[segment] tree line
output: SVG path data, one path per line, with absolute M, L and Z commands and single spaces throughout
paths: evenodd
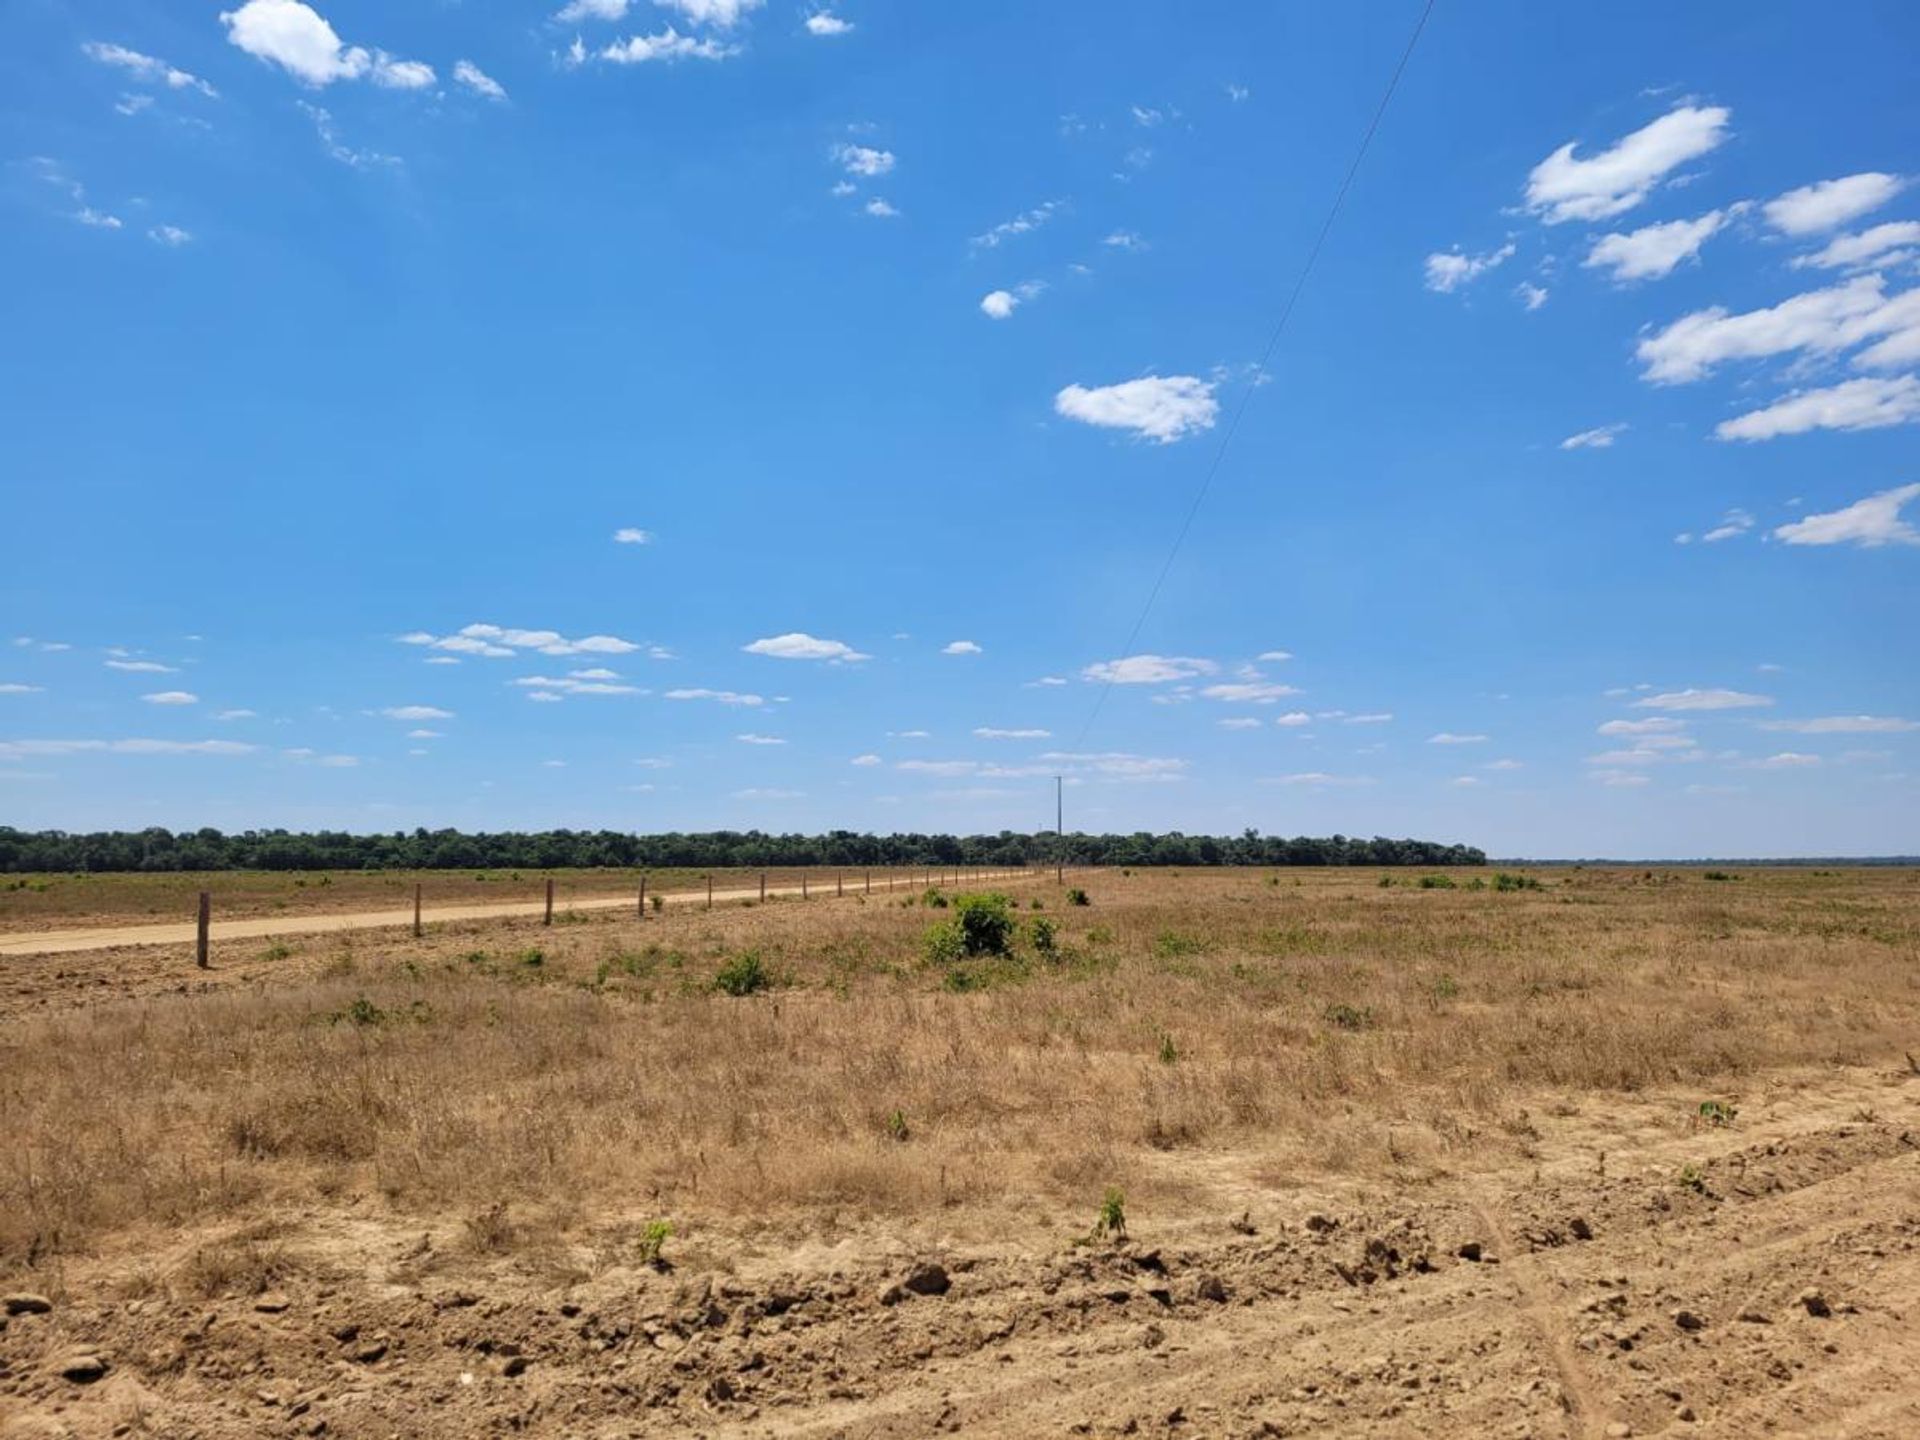
M 877 835 L 841 830 L 815 835 L 727 831 L 641 835 L 604 830 L 472 833 L 449 829 L 369 834 L 252 830 L 230 835 L 211 828 L 176 833 L 163 828 L 82 834 L 0 828 L 0 873 L 545 868 L 674 868 L 961 865 L 1006 867 L 1056 863 L 1099 866 L 1484 866 L 1487 856 L 1479 848 L 1410 839 L 1263 836 L 1251 829 L 1234 838 L 1167 834 L 1000 833 L 992 835 L 906 834 Z

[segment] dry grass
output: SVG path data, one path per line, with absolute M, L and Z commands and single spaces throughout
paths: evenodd
M 511 1247 L 522 1215 L 554 1228 L 651 1216 L 780 1219 L 831 1210 L 914 1216 L 951 1204 L 1089 1212 L 1106 1184 L 1164 1186 L 1214 1152 L 1263 1148 L 1313 1169 L 1414 1177 L 1527 1145 L 1524 1108 L 1562 1096 L 1681 1084 L 1715 1095 L 1782 1068 L 1897 1060 L 1920 1019 L 1920 875 L 1909 871 L 1755 872 L 1714 884 L 1694 872 L 1543 871 L 1540 891 L 1417 890 L 1413 874 L 1381 889 L 1376 872 L 1110 873 L 1083 878 L 1094 904 L 1070 909 L 1052 883 L 1012 886 L 1059 926 L 1059 955 L 991 967 L 986 989 L 956 994 L 919 955 L 933 912 L 889 901 L 788 904 L 564 927 L 477 952 L 467 938 L 385 939 L 325 973 L 254 989 L 94 1008 L 0 1024 L 0 1276 L 133 1226 L 271 1216 L 298 1200 L 464 1218 L 474 1248 Z M 743 998 L 713 988 L 721 965 L 751 949 L 779 983 Z M 251 1284 L 276 1262 L 259 1248 L 220 1262 Z

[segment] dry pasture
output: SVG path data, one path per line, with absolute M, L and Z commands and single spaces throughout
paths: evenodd
M 172 949 L 7 960 L 0 974 L 0 1287 L 53 1301 L 0 1330 L 0 1423 L 210 1434 L 326 1433 L 1173 1434 L 1757 1432 L 1901 1435 L 1920 1423 L 1911 1319 L 1920 1303 L 1920 1075 L 1920 874 L 1907 870 L 1564 870 L 1528 871 L 1531 888 L 1420 887 L 1422 871 L 1089 872 L 1081 908 L 1048 876 L 1003 883 L 1023 922 L 1012 958 L 941 966 L 922 953 L 926 929 L 952 916 L 904 894 L 627 915 L 298 938 L 197 971 Z M 1090 1234 L 1108 1191 L 1118 1191 L 1127 1235 Z M 105 1362 L 104 1378 L 71 1380 L 59 1368 L 81 1350 Z

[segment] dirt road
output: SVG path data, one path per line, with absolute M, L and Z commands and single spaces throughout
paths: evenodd
M 131 947 L 189 944 L 197 938 L 194 922 L 83 928 L 0 936 L 0 957 L 74 953 Z M 265 918 L 213 922 L 209 930 L 212 942 L 411 926 L 414 918 L 412 907 L 346 914 L 281 915 Z M 421 917 L 423 925 L 542 915 L 545 901 L 531 901 L 424 908 Z M 636 905 L 637 891 L 614 896 L 577 898 L 555 903 L 558 911 L 610 910 Z M 832 881 L 823 876 L 824 883 L 765 887 L 767 897 L 824 896 L 833 894 Z M 705 889 L 662 892 L 657 897 L 662 906 L 705 906 L 710 898 Z M 968 872 L 964 884 L 1002 883 L 1034 874 L 1024 870 Z M 756 887 L 712 891 L 711 903 L 718 905 L 759 899 L 763 891 Z M 904 880 L 899 889 L 911 888 Z

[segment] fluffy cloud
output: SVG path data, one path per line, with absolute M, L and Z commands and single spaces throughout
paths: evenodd
M 1822 764 L 1821 756 L 1796 752 L 1782 752 L 1765 758 L 1747 762 L 1743 768 L 1762 770 L 1785 770 L 1811 768 Z
M 148 229 L 147 236 L 154 242 L 168 248 L 178 248 L 190 243 L 193 238 L 191 232 L 170 224 L 159 224 Z
M 1700 380 L 1721 364 L 1733 360 L 1765 358 L 1802 351 L 1818 356 L 1833 355 L 1870 341 L 1875 342 L 1853 358 L 1856 366 L 1879 367 L 1920 361 L 1920 288 L 1887 296 L 1884 277 L 1873 273 L 1824 289 L 1797 294 L 1773 307 L 1733 315 L 1718 305 L 1687 315 L 1638 343 L 1635 354 L 1646 364 L 1644 378 L 1657 383 L 1682 383 Z
M 1721 440 L 1759 441 L 1819 429 L 1850 431 L 1877 428 L 1920 421 L 1920 378 L 1910 375 L 1889 378 L 1865 377 L 1814 390 L 1796 392 L 1768 406 L 1717 424 L 1714 434 Z
M 1802 545 L 1854 544 L 1866 548 L 1877 548 L 1891 544 L 1908 545 L 1920 544 L 1920 530 L 1900 517 L 1902 507 L 1920 495 L 1920 482 L 1880 492 L 1836 511 L 1811 515 L 1776 528 L 1773 536 L 1789 544 Z
M 833 15 L 828 12 L 822 11 L 808 15 L 804 25 L 809 34 L 823 38 L 841 36 L 851 32 L 855 28 L 852 23 Z
M 890 173 L 896 166 L 896 157 L 892 152 L 867 146 L 842 143 L 833 147 L 831 155 L 850 174 L 873 178 Z
M 704 688 L 682 688 L 666 691 L 665 698 L 672 701 L 692 701 L 705 700 L 729 706 L 756 708 L 765 704 L 764 698 L 758 694 L 742 693 Z
M 1052 219 L 1062 204 L 1057 201 L 1048 201 L 995 226 L 984 232 L 971 238 L 969 243 L 972 248 L 996 248 L 1009 239 L 1041 227 Z
M 1887 203 L 1906 183 L 1902 178 L 1879 172 L 1865 172 L 1854 175 L 1820 182 L 1789 191 L 1762 206 L 1767 220 L 1775 229 L 1792 236 L 1815 234 L 1839 227 Z
M 1725 226 L 1730 215 L 1740 208 L 1725 211 L 1715 209 L 1689 221 L 1684 219 L 1649 225 L 1635 231 L 1602 235 L 1592 245 L 1582 266 L 1609 270 L 1616 283 L 1667 277 L 1681 262 L 1696 256 L 1705 242 Z
M 656 5 L 679 12 L 692 24 L 713 26 L 724 29 L 735 27 L 748 13 L 761 9 L 766 0 L 653 0 Z
M 1529 312 L 1537 310 L 1548 301 L 1550 293 L 1546 288 L 1532 283 L 1523 281 L 1515 287 L 1514 293 L 1523 303 L 1525 309 Z
M 862 208 L 867 215 L 877 218 L 896 218 L 902 213 L 888 201 L 880 196 L 868 200 Z
M 1190 764 L 1184 759 L 1152 757 L 1122 752 L 1081 753 L 1075 752 L 1046 752 L 1037 757 L 1043 767 L 1051 767 L 1065 773 L 1083 773 L 1104 779 L 1134 782 L 1156 782 L 1182 779 Z
M 197 704 L 200 698 L 193 693 L 177 690 L 144 694 L 141 698 L 146 703 L 165 706 L 181 706 Z
M 39 693 L 45 687 L 17 682 L 0 683 L 0 694 L 18 694 Z
M 1018 306 L 1037 297 L 1045 288 L 1044 282 L 1028 281 L 1017 286 L 1011 291 L 1003 289 L 992 291 L 981 300 L 979 308 L 992 319 L 1003 320 L 1010 317 Z
M 869 768 L 883 764 L 881 757 L 876 754 L 868 753 L 851 758 L 850 764 L 857 767 Z
M 111 658 L 103 662 L 105 667 L 127 673 L 178 673 L 178 668 L 153 661 Z
M 368 78 L 387 88 L 418 89 L 430 86 L 436 78 L 431 67 L 421 62 L 398 59 L 383 52 L 345 46 L 327 20 L 301 0 L 247 0 L 237 9 L 220 15 L 232 44 L 263 61 L 276 64 L 309 86 L 322 87 L 336 81 Z
M 940 654 L 951 656 L 969 656 L 983 653 L 982 647 L 970 640 L 961 639 L 953 641 L 942 647 Z
M 1753 528 L 1755 521 L 1751 513 L 1739 508 L 1727 510 L 1718 524 L 1699 537 L 1703 543 L 1717 543 L 1743 535 Z M 1692 543 L 1695 537 L 1688 531 L 1675 536 L 1675 543 L 1683 545 Z
M 1657 716 L 1638 720 L 1616 719 L 1604 722 L 1597 729 L 1597 733 L 1606 736 L 1640 736 L 1673 734 L 1684 730 L 1686 722 L 1675 718 Z
M 736 735 L 735 738 L 737 742 L 759 746 L 779 746 L 787 743 L 784 738 L 748 732 Z
M 1903 718 L 1857 715 L 1821 717 L 1803 720 L 1779 720 L 1759 722 L 1758 728 L 1763 730 L 1810 734 L 1866 734 L 1903 733 L 1920 730 L 1920 722 Z
M 1458 251 L 1428 254 L 1425 261 L 1425 286 L 1428 290 L 1443 293 L 1451 293 L 1472 282 L 1488 271 L 1502 264 L 1516 253 L 1516 245 L 1510 242 L 1498 249 L 1478 255 L 1465 254 Z
M 1905 263 L 1920 256 L 1920 243 L 1920 220 L 1883 223 L 1858 233 L 1837 236 L 1818 252 L 1796 258 L 1792 263 L 1795 268 L 1810 267 L 1836 269 L 1881 268 Z
M 605 45 L 595 53 L 596 58 L 614 64 L 631 65 L 655 62 L 673 63 L 684 59 L 723 60 L 738 53 L 738 47 L 722 43 L 710 37 L 697 39 L 690 35 L 683 35 L 670 25 L 656 35 L 638 35 Z M 576 45 L 573 55 L 576 63 L 585 56 Z
M 446 720 L 454 718 L 453 712 L 427 705 L 413 704 L 384 708 L 376 713 L 384 717 L 395 720 L 413 722 L 436 720 Z
M 532 676 L 518 678 L 511 682 L 514 686 L 533 690 L 548 696 L 573 695 L 600 696 L 641 694 L 646 692 L 633 685 L 619 682 L 616 672 L 603 669 L 573 671 L 564 677 Z
M 647 545 L 653 543 L 654 537 L 651 532 L 635 527 L 623 527 L 615 531 L 613 537 L 614 542 L 620 544 Z
M 1274 726 L 1285 728 L 1296 728 L 1303 727 L 1311 723 L 1312 718 L 1306 711 L 1289 711 L 1274 718 Z
M 1374 777 L 1363 775 L 1342 775 L 1315 771 L 1294 773 L 1270 778 L 1261 782 L 1293 786 L 1305 786 L 1313 788 L 1328 788 L 1365 786 L 1377 783 Z
M 1559 448 L 1568 451 L 1582 449 L 1600 449 L 1611 448 L 1619 434 L 1624 433 L 1629 427 L 1626 422 L 1618 422 L 1590 429 L 1567 437 L 1559 443 Z
M 1192 657 L 1167 657 L 1151 654 L 1143 654 L 1089 665 L 1082 670 L 1082 679 L 1092 682 L 1111 684 L 1159 684 L 1215 674 L 1219 669 L 1214 661 Z
M 172 89 L 189 89 L 211 98 L 218 94 L 209 83 L 164 61 L 117 44 L 89 41 L 81 47 L 86 55 L 97 62 L 125 70 L 135 78 L 153 84 L 163 84 Z
M 1255 730 L 1263 728 L 1262 722 L 1258 719 L 1251 717 L 1228 717 L 1217 722 L 1220 727 L 1232 730 Z
M 508 97 L 504 87 L 469 60 L 463 58 L 456 61 L 453 71 L 455 81 L 469 90 L 485 98 L 502 102 Z
M 791 660 L 822 660 L 834 663 L 843 663 L 863 661 L 872 658 L 839 641 L 816 638 L 801 631 L 756 640 L 742 647 L 746 653 Z
M 427 632 L 413 632 L 397 637 L 400 643 L 492 658 L 510 657 L 521 651 L 530 650 L 549 656 L 569 656 L 579 654 L 626 654 L 642 648 L 635 643 L 613 636 L 596 634 L 572 639 L 550 630 L 535 630 L 476 623 L 464 627 L 453 635 L 439 637 Z
M 1634 708 L 1668 711 L 1709 711 L 1770 706 L 1774 703 L 1771 697 L 1720 688 L 1691 688 L 1652 695 L 1633 702 Z
M 1438 745 L 1462 745 L 1484 743 L 1491 737 L 1483 734 L 1461 734 L 1449 732 L 1439 732 L 1429 737 L 1427 743 Z
M 85 739 L 33 740 L 0 741 L 0 758 L 18 758 L 93 753 L 137 755 L 190 755 L 235 756 L 253 753 L 259 748 L 252 744 L 222 740 L 176 741 L 141 738 L 111 740 Z
M 1002 739 L 1025 740 L 1053 738 L 1050 731 L 1038 728 L 1001 728 L 984 726 L 975 728 L 972 733 L 978 738 L 987 739 Z
M 1606 219 L 1635 207 L 1676 168 L 1715 149 L 1727 138 L 1728 108 L 1686 105 L 1676 109 L 1616 142 L 1611 148 L 1584 159 L 1575 157 L 1575 141 L 1563 145 L 1532 169 L 1526 187 L 1526 207 L 1549 224 Z
M 1295 687 L 1267 682 L 1251 681 L 1244 682 L 1218 683 L 1204 687 L 1200 692 L 1205 698 L 1236 703 L 1272 704 L 1279 700 L 1299 693 Z
M 1164 445 L 1213 427 L 1219 414 L 1213 384 L 1192 376 L 1149 376 L 1113 385 L 1089 388 L 1074 383 L 1057 392 L 1054 409 L 1062 416 L 1096 426 L 1129 430 Z

